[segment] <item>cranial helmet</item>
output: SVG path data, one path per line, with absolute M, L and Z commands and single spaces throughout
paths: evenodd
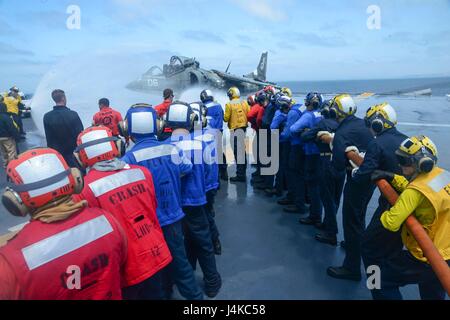
M 401 166 L 415 166 L 417 171 L 420 173 L 427 173 L 432 171 L 437 162 L 438 158 L 438 154 L 436 145 L 432 141 L 431 139 L 425 136 L 414 136 L 403 141 L 396 153 L 398 161 Z
M 124 148 L 122 140 L 112 135 L 112 131 L 108 127 L 99 126 L 89 128 L 80 133 L 77 140 L 77 148 L 73 154 L 82 167 L 90 167 L 99 162 L 113 159 L 122 155 Z
M 190 131 L 192 130 L 196 121 L 198 121 L 198 117 L 192 109 L 190 105 L 184 102 L 176 101 L 170 105 L 164 119 L 167 126 L 173 129 L 180 129 L 178 128 L 186 129 Z
M 203 103 L 207 103 L 215 100 L 211 91 L 212 90 L 207 89 L 205 90 L 203 90 L 200 95 L 200 98 Z
M 239 99 L 240 97 L 240 92 L 238 88 L 236 87 L 232 87 L 228 90 L 227 95 L 231 101 L 231 99 Z
M 47 148 L 39 148 L 30 150 L 20 155 L 17 159 L 10 162 L 6 170 L 11 183 L 8 183 L 5 191 L 2 197 L 2 203 L 9 212 L 14 215 L 23 217 L 41 207 L 51 202 L 73 194 L 80 194 L 83 188 L 83 180 L 80 170 L 73 168 L 69 168 L 65 160 L 57 151 Z
M 130 136 L 135 139 L 153 137 L 159 134 L 163 129 L 165 124 L 163 119 L 159 118 L 155 109 L 150 106 L 152 105 L 140 103 L 132 106 L 130 108 L 127 112 L 125 119 L 123 123 L 121 131 L 125 132 L 127 134 L 124 136 Z
M 376 105 L 369 108 L 366 113 L 365 120 L 367 127 L 371 128 L 374 132 L 378 134 L 388 129 L 395 127 L 397 124 L 397 115 L 394 109 L 390 104 L 386 103 L 381 103 L 383 104 Z
M 345 118 L 351 115 L 355 115 L 357 111 L 357 107 L 352 97 L 348 94 L 341 94 L 332 99 L 331 109 L 336 113 L 337 118 Z

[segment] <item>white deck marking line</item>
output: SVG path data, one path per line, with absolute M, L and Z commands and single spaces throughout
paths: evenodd
M 409 126 L 415 126 L 432 127 L 439 127 L 450 128 L 450 124 L 428 124 L 422 123 L 404 122 L 399 122 L 398 125 Z

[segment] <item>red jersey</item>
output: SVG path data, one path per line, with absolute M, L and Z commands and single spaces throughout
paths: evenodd
M 112 132 L 114 136 L 118 136 L 120 134 L 118 125 L 123 119 L 121 114 L 117 111 L 109 107 L 103 107 L 101 110 L 94 115 L 93 120 L 94 125 L 101 125 L 109 128 Z
M 111 213 L 120 222 L 128 237 L 128 256 L 124 274 L 124 286 L 131 286 L 139 283 L 149 278 L 169 264 L 172 259 L 156 214 L 157 203 L 152 176 L 148 169 L 138 166 L 132 165 L 122 170 L 105 172 L 91 169 L 84 179 L 85 183 L 84 189 L 79 197 L 88 201 L 89 206 L 102 208 Z
M 256 130 L 260 129 L 261 127 L 265 109 L 260 104 L 256 104 L 251 107 L 251 108 L 247 116 L 249 122 L 250 122 L 253 129 Z
M 96 208 L 84 208 L 65 220 L 48 224 L 38 221 L 32 221 L 21 230 L 7 245 L 0 249 L 0 299 L 19 300 L 93 300 L 121 299 L 121 276 L 127 253 L 127 239 L 121 226 L 113 216 L 103 210 Z

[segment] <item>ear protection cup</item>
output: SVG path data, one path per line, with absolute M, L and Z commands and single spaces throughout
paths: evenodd
M 79 194 L 83 191 L 84 185 L 84 180 L 81 171 L 77 168 L 71 168 L 71 174 L 73 177 L 75 182 L 74 189 L 74 194 Z
M 424 156 L 426 157 L 421 158 L 418 163 L 418 167 L 420 171 L 420 172 L 427 173 L 431 172 L 433 169 L 435 165 L 435 160 L 428 156 Z
M 18 194 L 14 191 L 11 189 L 7 188 L 3 194 L 2 197 L 2 203 L 7 210 L 13 215 L 19 217 L 24 217 L 28 214 L 29 210 L 25 205 Z
M 335 108 L 333 107 L 329 109 L 329 111 L 328 115 L 330 119 L 337 119 L 337 112 Z
M 374 132 L 378 134 L 382 132 L 384 129 L 384 121 L 379 118 L 375 118 L 371 123 L 371 127 Z
M 190 130 L 194 129 L 195 123 L 199 121 L 199 116 L 194 112 L 192 112 L 190 116 Z
M 73 155 L 75 159 L 76 160 L 78 165 L 82 168 L 86 168 L 85 164 L 83 164 L 83 162 L 81 160 L 78 152 L 74 152 Z
M 126 119 L 124 121 L 120 121 L 118 124 L 118 127 L 120 135 L 126 138 L 130 137 L 129 136 L 128 131 L 128 123 Z
M 125 155 L 126 151 L 126 147 L 122 140 L 123 139 L 118 138 L 115 142 L 117 149 L 119 152 L 119 156 L 118 156 L 119 158 Z
M 203 128 L 206 128 L 208 124 L 207 113 L 206 115 L 207 111 L 206 113 L 206 107 L 203 107 L 202 110 L 202 124 Z
M 162 133 L 164 131 L 166 124 L 165 120 L 164 118 L 166 117 L 158 117 L 156 121 L 157 127 L 157 129 L 158 135 Z

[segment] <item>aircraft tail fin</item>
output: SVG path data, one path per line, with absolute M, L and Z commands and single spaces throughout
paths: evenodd
M 268 52 L 264 52 L 261 57 L 260 61 L 257 68 L 257 79 L 259 80 L 266 81 L 267 65 L 268 56 Z
M 261 56 L 260 61 L 255 71 L 249 74 L 244 76 L 245 77 L 260 81 L 266 81 L 267 65 L 268 56 L 268 52 L 264 52 Z

